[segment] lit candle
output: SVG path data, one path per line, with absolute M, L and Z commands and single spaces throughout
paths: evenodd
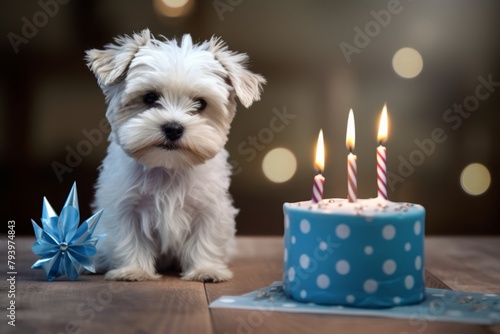
M 323 133 L 321 129 L 318 136 L 317 146 L 316 149 L 315 168 L 318 174 L 314 178 L 314 180 L 311 203 L 318 203 L 322 200 L 323 196 L 323 186 L 325 178 L 321 175 L 324 169 L 324 165 L 325 155 L 324 148 Z
M 379 145 L 377 148 L 377 177 L 378 193 L 378 197 L 387 200 L 387 186 L 386 153 L 386 148 L 382 144 L 387 140 L 388 134 L 388 122 L 387 109 L 386 105 L 384 105 L 380 120 L 378 132 L 378 139 Z
M 350 152 L 348 156 L 347 162 L 348 174 L 348 202 L 357 202 L 357 166 L 356 162 L 357 158 L 352 152 L 354 148 L 355 144 L 355 126 L 353 113 L 352 108 L 349 113 L 348 120 L 346 136 L 346 146 Z

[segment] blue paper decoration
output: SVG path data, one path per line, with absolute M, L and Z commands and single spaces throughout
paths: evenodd
M 75 182 L 61 211 L 60 216 L 57 215 L 46 198 L 44 197 L 43 202 L 41 222 L 43 228 L 39 227 L 32 219 L 32 223 L 37 240 L 32 247 L 32 251 L 41 258 L 31 267 L 35 269 L 42 269 L 50 282 L 58 277 L 65 275 L 71 280 L 76 280 L 81 273 L 85 270 L 95 273 L 95 268 L 90 257 L 96 254 L 96 246 L 97 241 L 106 235 L 92 236 L 103 210 L 96 213 L 79 225 L 80 217 L 78 202 L 77 191 Z

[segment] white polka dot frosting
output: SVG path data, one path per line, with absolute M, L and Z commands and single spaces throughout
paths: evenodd
M 288 279 L 291 283 L 292 282 L 295 280 L 295 271 L 294 267 L 290 267 L 288 270 Z
M 336 229 L 336 234 L 338 238 L 342 239 L 346 239 L 349 237 L 350 233 L 350 229 L 348 225 L 344 224 L 339 224 Z
M 404 247 L 405 251 L 410 251 L 411 249 L 411 245 L 408 241 L 407 243 L 405 243 Z
M 359 307 L 384 307 L 416 303 L 422 299 L 425 286 L 424 281 L 424 235 L 425 209 L 420 205 L 405 203 L 396 203 L 379 199 L 360 199 L 355 203 L 348 203 L 346 199 L 325 199 L 314 205 L 309 201 L 284 204 L 284 232 L 284 285 L 286 293 L 298 301 L 335 305 L 345 305 Z
M 309 266 L 310 260 L 308 256 L 309 255 L 303 254 L 300 257 L 299 261 L 300 265 L 303 269 L 307 269 Z
M 371 255 L 373 252 L 374 251 L 372 246 L 366 246 L 364 249 L 364 253 L 367 255 Z
M 346 275 L 349 273 L 350 269 L 350 263 L 345 260 L 341 260 L 336 263 L 336 270 L 339 275 Z
M 329 287 L 330 285 L 330 279 L 327 275 L 323 274 L 322 274 L 317 277 L 317 286 L 321 289 L 325 289 Z
M 422 266 L 422 258 L 419 254 L 415 259 L 415 269 L 417 270 L 421 270 Z
M 378 287 L 378 284 L 376 280 L 372 279 L 369 279 L 365 281 L 363 285 L 363 289 L 366 293 L 371 294 L 377 291 Z
M 413 276 L 409 275 L 405 277 L 404 284 L 407 290 L 408 289 L 412 289 L 414 286 L 414 280 Z
M 309 233 L 311 226 L 308 220 L 305 219 L 301 221 L 300 225 L 300 229 L 303 234 L 305 234 Z
M 397 266 L 395 261 L 391 259 L 387 260 L 383 263 L 383 272 L 387 275 L 393 275 L 396 270 L 396 266 Z
M 387 240 L 391 240 L 395 237 L 396 231 L 395 227 L 392 225 L 385 225 L 382 230 L 382 234 L 383 238 Z

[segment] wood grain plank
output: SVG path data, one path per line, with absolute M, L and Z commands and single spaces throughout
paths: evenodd
M 433 288 L 444 289 L 451 290 L 451 288 L 433 274 L 427 269 L 425 271 L 425 283 L 426 287 Z
M 472 238 L 464 237 L 432 237 L 426 239 L 425 252 L 426 267 L 429 271 L 453 290 L 472 292 L 493 293 L 500 293 L 500 237 L 476 237 Z
M 15 329 L 7 324 L 3 312 L 0 327 L 0 333 L 138 333 L 212 333 L 211 321 L 205 294 L 203 283 L 181 281 L 177 275 L 167 276 L 158 281 L 142 282 L 115 282 L 105 281 L 102 275 L 83 275 L 76 281 L 58 280 L 54 282 L 47 282 L 42 271 L 29 268 L 38 258 L 31 252 L 32 238 L 17 238 L 17 257 L 16 296 L 17 316 Z M 0 299 L 0 305 L 6 305 L 7 295 L 3 284 Z M 5 238 L 2 238 L 2 258 L 5 253 Z M 3 274 L 7 271 L 2 259 L 0 269 Z

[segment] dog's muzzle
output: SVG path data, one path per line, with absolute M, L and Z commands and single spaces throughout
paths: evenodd
M 177 123 L 166 123 L 168 124 L 164 124 L 161 128 L 164 135 L 166 139 L 165 143 L 164 143 L 158 146 L 168 150 L 175 150 L 179 148 L 177 141 L 181 138 L 184 132 L 184 127 L 181 125 Z
M 162 126 L 162 130 L 166 138 L 170 141 L 174 142 L 181 138 L 183 134 L 184 130 L 183 126 L 177 123 L 167 123 Z

